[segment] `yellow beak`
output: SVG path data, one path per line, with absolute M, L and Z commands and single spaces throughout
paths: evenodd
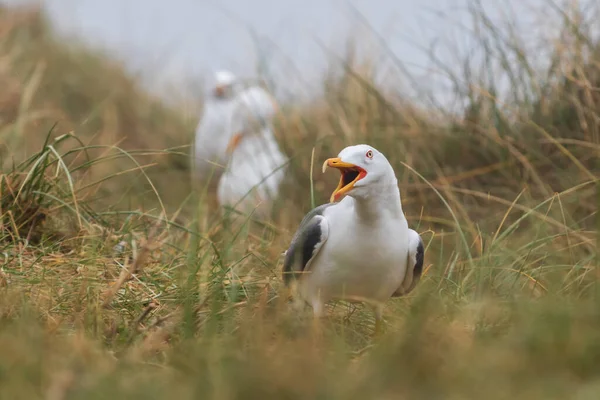
M 339 158 L 329 158 L 323 163 L 322 170 L 324 174 L 327 167 L 335 168 L 341 171 L 341 176 L 337 187 L 332 194 L 330 198 L 330 202 L 333 202 L 337 200 L 343 195 L 351 191 L 356 183 L 367 175 L 367 172 L 362 168 L 350 163 L 344 162 Z
M 226 151 L 229 154 L 231 154 L 239 144 L 241 140 L 242 136 L 242 133 L 237 133 L 232 136 L 227 146 Z

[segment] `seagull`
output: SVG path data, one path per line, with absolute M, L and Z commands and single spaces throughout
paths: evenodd
M 218 184 L 217 194 L 220 205 L 234 208 L 246 214 L 252 213 L 260 218 L 266 218 L 270 211 L 272 202 L 277 195 L 287 169 L 288 158 L 281 150 L 276 140 L 271 126 L 271 122 L 278 108 L 275 102 L 266 91 L 259 87 L 250 87 L 241 93 L 236 100 L 236 106 L 233 119 L 234 134 L 231 138 L 226 150 L 229 158 L 226 168 Z
M 214 76 L 215 84 L 211 94 L 205 102 L 203 113 L 196 129 L 194 151 L 194 182 L 205 182 L 212 176 L 211 187 L 217 183 L 223 171 L 223 166 L 227 163 L 228 155 L 226 150 L 233 133 L 233 115 L 237 105 L 237 96 L 243 89 L 237 78 L 229 71 L 224 70 L 216 72 Z
M 296 284 L 301 299 L 296 305 L 310 304 L 316 319 L 323 314 L 325 302 L 335 299 L 365 302 L 371 306 L 375 314 L 375 335 L 380 332 L 384 302 L 391 298 L 405 295 L 411 292 L 421 278 L 424 259 L 424 246 L 420 235 L 409 227 L 402 209 L 401 198 L 394 171 L 386 157 L 372 146 L 361 144 L 344 148 L 336 158 L 328 158 L 323 165 L 323 172 L 329 167 L 337 169 L 342 173 L 339 184 L 331 196 L 330 203 L 321 205 L 310 211 L 301 222 L 284 257 L 283 278 L 286 285 Z

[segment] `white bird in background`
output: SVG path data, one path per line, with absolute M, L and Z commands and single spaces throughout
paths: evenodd
M 337 158 L 329 158 L 323 165 L 323 172 L 328 166 L 341 171 L 340 183 L 331 196 L 331 203 L 322 205 L 309 212 L 301 222 L 285 255 L 283 277 L 286 284 L 296 281 L 300 298 L 312 306 L 315 317 L 321 317 L 325 302 L 335 299 L 367 302 L 374 308 L 376 320 L 375 333 L 379 333 L 384 302 L 390 298 L 405 295 L 413 289 L 420 279 L 424 260 L 424 249 L 422 240 L 416 231 L 409 229 L 401 204 L 401 199 L 394 170 L 384 155 L 372 147 L 364 144 L 347 147 L 340 152 Z M 334 204 L 343 194 L 348 194 L 339 202 Z
M 221 177 L 217 191 L 219 202 L 222 206 L 231 207 L 246 214 L 252 213 L 260 218 L 267 218 L 279 190 L 280 185 L 285 176 L 288 157 L 282 153 L 275 138 L 271 124 L 278 107 L 269 94 L 260 87 L 251 87 L 240 93 L 237 97 L 233 120 L 234 134 L 227 148 L 230 154 L 230 158 L 225 171 Z
M 215 187 L 221 175 L 228 160 L 227 146 L 233 134 L 233 118 L 237 96 L 242 89 L 240 83 L 230 71 L 218 71 L 215 75 L 215 85 L 210 96 L 206 99 L 202 116 L 196 130 L 194 150 L 194 181 L 205 184 L 209 178 L 212 183 L 211 187 Z

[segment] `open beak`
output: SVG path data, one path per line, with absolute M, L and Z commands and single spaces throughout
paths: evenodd
M 226 153 L 231 154 L 239 144 L 240 140 L 241 142 L 242 135 L 241 133 L 237 133 L 232 136 L 227 146 Z
M 339 158 L 329 158 L 324 163 L 322 169 L 324 173 L 327 167 L 331 167 L 340 170 L 341 176 L 338 186 L 332 194 L 330 198 L 330 202 L 337 201 L 343 195 L 351 191 L 356 183 L 367 175 L 367 173 L 364 169 L 353 164 L 344 162 Z

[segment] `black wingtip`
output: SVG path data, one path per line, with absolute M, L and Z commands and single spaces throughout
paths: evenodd
M 424 246 L 422 240 L 420 240 L 418 245 L 417 247 L 416 258 L 416 262 L 414 268 L 413 275 L 413 279 L 417 279 L 421 277 L 423 271 L 424 261 Z
M 286 286 L 296 279 L 302 274 L 311 258 L 313 257 L 315 248 L 320 241 L 322 233 L 320 223 L 316 222 L 313 226 L 308 226 L 315 216 L 322 215 L 325 209 L 333 205 L 332 203 L 327 203 L 316 207 L 306 214 L 302 220 L 298 229 L 292 240 L 292 242 L 285 254 L 282 276 L 283 281 Z

